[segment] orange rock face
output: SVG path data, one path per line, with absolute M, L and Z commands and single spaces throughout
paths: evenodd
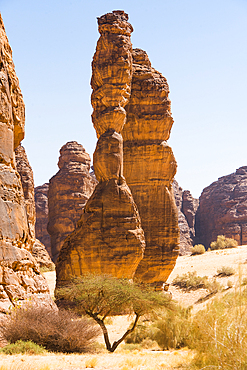
M 54 307 L 54 304 L 49 295 L 49 289 L 46 281 L 40 273 L 36 261 L 29 251 L 32 251 L 32 247 L 34 239 L 28 223 L 27 213 L 29 212 L 31 225 L 33 221 L 31 214 L 33 212 L 27 210 L 20 176 L 16 169 L 14 149 L 19 145 L 24 136 L 24 126 L 25 122 L 24 117 L 24 105 L 22 96 L 12 60 L 12 52 L 8 42 L 1 16 L 0 17 L 0 221 L 0 313 L 6 313 L 10 307 L 17 305 L 27 299 Z
M 89 173 L 91 160 L 89 155 L 82 146 L 75 141 L 72 141 L 65 144 L 60 150 L 60 155 L 58 165 L 59 169 L 58 173 L 51 178 L 49 184 L 48 198 L 49 220 L 47 229 L 51 237 L 51 246 L 52 258 L 54 262 L 56 261 L 64 241 L 69 234 L 74 230 L 83 210 L 84 206 L 91 195 L 97 183 L 96 179 Z
M 123 142 L 121 131 L 126 121 L 126 114 L 125 107 L 128 102 L 131 90 L 132 68 L 132 47 L 130 39 L 132 27 L 128 22 L 128 16 L 122 11 L 115 11 L 98 18 L 100 36 L 92 64 L 93 71 L 91 84 L 93 89 L 92 98 L 92 105 L 94 109 L 92 117 L 95 129 L 99 138 L 94 155 L 94 168 L 96 177 L 99 182 L 88 202 L 74 232 L 66 239 L 59 256 L 57 264 L 57 286 L 69 279 L 71 275 L 80 275 L 85 272 L 106 273 L 118 277 L 132 278 L 139 263 L 143 256 L 145 242 L 138 212 L 130 191 L 123 176 Z
M 169 137 L 173 121 L 170 110 L 169 89 L 166 78 L 152 67 L 146 52 L 140 49 L 133 49 L 133 74 L 130 100 L 126 107 L 127 115 L 127 121 L 122 132 L 124 141 L 124 175 L 132 193 L 140 214 L 142 226 L 145 234 L 146 246 L 144 257 L 139 264 L 135 274 L 135 278 L 144 282 L 152 284 L 158 288 L 162 286 L 168 277 L 174 266 L 179 252 L 179 232 L 177 211 L 172 188 L 172 184 L 177 166 L 172 150 L 165 142 Z

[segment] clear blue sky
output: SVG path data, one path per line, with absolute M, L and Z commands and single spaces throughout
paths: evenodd
M 34 172 L 36 186 L 48 181 L 58 170 L 57 165 L 60 147 L 68 141 L 75 140 L 82 144 L 91 156 L 95 148 L 96 136 L 91 121 L 90 89 L 91 62 L 99 35 L 98 33 L 96 17 L 116 9 L 122 9 L 129 14 L 129 20 L 134 28 L 132 39 L 133 46 L 146 50 L 154 67 L 166 77 L 170 86 L 174 123 L 171 137 L 168 142 L 173 149 L 178 165 L 177 180 L 182 187 L 191 191 L 193 196 L 198 197 L 204 188 L 221 176 L 234 172 L 236 168 L 247 164 L 247 0 L 241 0 L 114 0 L 0 0 L 0 7 L 6 30 L 13 52 L 13 57 L 23 94 L 26 107 L 26 137 L 23 143 Z

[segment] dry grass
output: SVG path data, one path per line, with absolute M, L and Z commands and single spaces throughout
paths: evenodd
M 41 356 L 15 355 L 10 356 L 6 355 L 0 355 L 0 370 L 75 370 L 88 369 L 90 365 L 96 370 L 101 370 L 105 369 L 110 370 L 129 370 L 133 369 L 140 370 L 157 370 L 161 369 L 174 370 L 179 368 L 184 364 L 189 364 L 193 359 L 194 355 L 192 351 L 185 349 L 177 351 L 160 351 L 156 352 L 142 351 L 132 351 L 132 352 L 120 350 L 113 354 L 105 353 L 92 355 L 81 354 L 75 355 L 49 354 Z

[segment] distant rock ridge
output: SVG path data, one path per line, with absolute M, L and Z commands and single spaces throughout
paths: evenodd
M 46 249 L 49 254 L 50 257 L 52 257 L 51 248 L 51 239 L 49 234 L 47 230 L 48 220 L 48 195 L 49 185 L 50 184 L 46 183 L 45 184 L 38 186 L 34 188 L 35 197 L 36 215 L 36 219 L 35 228 L 36 238 L 39 239 L 42 244 L 45 245 Z
M 87 201 L 91 195 L 97 183 L 95 177 L 91 175 L 90 170 L 91 159 L 89 155 L 81 144 L 75 141 L 70 141 L 61 147 L 60 151 L 60 155 L 58 163 L 59 171 L 50 179 L 49 184 L 36 190 L 37 207 L 39 207 L 41 219 L 36 226 L 44 229 L 45 216 L 47 211 L 49 220 L 47 228 L 51 238 L 51 253 L 53 261 L 56 261 L 65 239 L 75 229 L 84 207 Z M 46 196 L 48 190 L 48 208 L 47 210 Z M 45 237 L 48 242 L 47 234 Z
M 216 240 L 218 235 L 223 235 L 235 239 L 239 245 L 243 245 L 247 244 L 247 166 L 242 166 L 233 173 L 229 175 L 221 177 L 210 185 L 204 189 L 199 199 L 199 207 L 197 211 L 195 228 L 196 232 L 196 242 L 204 244 L 207 249 L 211 242 Z
M 173 182 L 173 188 L 175 199 L 176 204 L 178 212 L 178 223 L 180 231 L 180 240 L 179 244 L 180 250 L 180 255 L 185 255 L 191 253 L 191 247 L 193 246 L 195 239 L 195 218 L 197 209 L 199 205 L 199 200 L 192 197 L 191 193 L 187 190 L 183 191 L 183 190 L 175 179 Z

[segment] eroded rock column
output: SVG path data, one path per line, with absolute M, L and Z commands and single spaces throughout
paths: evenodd
M 75 229 L 84 207 L 87 201 L 93 192 L 97 182 L 94 176 L 90 175 L 90 170 L 91 158 L 82 145 L 75 141 L 71 141 L 62 146 L 58 163 L 59 171 L 49 180 L 48 202 L 49 214 L 48 231 L 51 237 L 51 246 L 52 258 L 55 263 L 56 261 L 65 239 Z
M 168 277 L 174 266 L 179 252 L 179 232 L 177 211 L 172 188 L 172 184 L 177 166 L 172 150 L 167 144 L 173 122 L 170 107 L 171 103 L 168 97 L 169 89 L 166 78 L 152 67 L 146 52 L 140 49 L 133 49 L 133 70 L 132 87 L 130 101 L 126 107 L 127 115 L 127 122 L 123 129 L 124 149 L 124 175 L 133 195 L 139 211 L 146 241 L 146 247 L 144 257 L 139 264 L 135 274 L 135 279 L 152 284 L 159 290 Z
M 68 279 L 70 275 L 79 275 L 86 272 L 105 273 L 118 277 L 132 278 L 139 263 L 142 258 L 145 242 L 138 212 L 130 191 L 123 176 L 123 142 L 121 131 L 126 121 L 126 114 L 125 107 L 129 100 L 131 88 L 132 70 L 132 48 L 130 36 L 133 29 L 128 20 L 128 15 L 121 11 L 115 11 L 98 18 L 100 36 L 92 64 L 93 71 L 91 84 L 93 89 L 92 98 L 93 113 L 92 118 L 99 140 L 94 155 L 94 168 L 96 177 L 99 182 L 87 203 L 76 229 L 66 240 L 62 248 L 57 264 L 57 284 L 59 285 Z

